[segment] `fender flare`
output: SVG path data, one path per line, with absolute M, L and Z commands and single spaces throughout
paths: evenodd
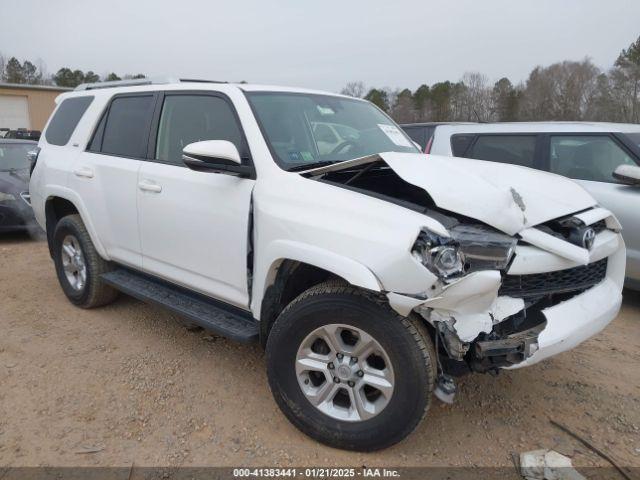
M 255 318 L 259 319 L 262 303 L 267 287 L 274 282 L 278 268 L 284 260 L 296 261 L 317 267 L 332 273 L 344 279 L 352 285 L 366 289 L 379 292 L 383 290 L 379 281 L 371 270 L 359 262 L 316 246 L 289 240 L 275 240 L 268 245 L 263 259 L 258 261 L 254 273 L 254 284 L 253 289 L 254 295 L 251 302 L 251 309 Z
M 80 216 L 88 232 L 92 242 L 98 253 L 104 260 L 111 260 L 97 234 L 88 212 L 79 195 L 77 195 L 74 191 L 65 187 L 49 185 L 46 190 L 45 201 L 45 209 L 47 204 L 54 196 L 68 201 L 74 205 Z

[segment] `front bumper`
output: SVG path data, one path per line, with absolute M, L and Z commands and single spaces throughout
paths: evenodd
M 0 232 L 18 231 L 27 229 L 36 224 L 32 208 L 21 198 L 17 198 L 16 200 L 5 202 L 0 202 Z
M 517 364 L 506 368 L 519 368 L 532 365 L 544 359 L 573 348 L 603 330 L 617 315 L 620 309 L 622 300 L 621 288 L 611 279 L 607 277 L 602 283 L 560 304 L 541 310 L 546 320 L 546 325 L 538 336 L 538 348 L 530 357 Z
M 541 290 L 545 293 L 534 299 L 524 296 L 519 298 L 503 295 L 503 278 L 498 271 L 481 271 L 473 273 L 435 289 L 428 299 L 388 293 L 391 306 L 405 316 L 414 310 L 435 327 L 450 360 L 464 362 L 474 371 L 487 371 L 502 368 L 518 368 L 531 365 L 551 356 L 575 347 L 600 331 L 616 317 L 621 305 L 625 266 L 625 246 L 620 234 L 607 230 L 597 236 L 594 246 L 587 254 L 586 265 L 590 267 L 606 261 L 606 272 L 602 269 L 597 283 L 569 292 L 565 290 L 556 292 Z M 537 274 L 563 273 L 573 268 L 581 268 L 581 263 L 532 245 L 518 246 L 515 259 L 506 275 L 530 276 Z

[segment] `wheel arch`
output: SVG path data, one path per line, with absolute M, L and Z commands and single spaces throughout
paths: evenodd
M 283 241 L 270 246 L 269 261 L 264 263 L 261 270 L 259 265 L 255 279 L 259 284 L 254 285 L 254 297 L 252 301 L 252 309 L 254 316 L 260 320 L 260 336 L 262 345 L 264 346 L 272 325 L 279 314 L 291 301 L 308 288 L 331 279 L 341 280 L 348 284 L 371 291 L 382 292 L 382 286 L 371 270 L 356 261 L 313 246 L 302 245 L 295 242 Z
M 102 258 L 109 260 L 103 245 L 100 241 L 97 235 L 88 213 L 81 200 L 74 192 L 64 189 L 65 190 L 51 192 L 46 198 L 44 207 L 46 227 L 46 232 L 50 254 L 52 254 L 52 242 L 56 224 L 65 216 L 75 214 L 79 214 L 97 251 Z

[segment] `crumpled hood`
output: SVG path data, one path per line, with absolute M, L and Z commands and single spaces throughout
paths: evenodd
M 382 159 L 405 181 L 425 190 L 440 208 L 479 220 L 508 234 L 513 235 L 529 227 L 594 206 L 597 202 L 578 184 L 564 177 L 520 166 L 470 159 L 443 156 L 408 153 L 386 152 L 304 172 L 312 175 L 349 168 Z

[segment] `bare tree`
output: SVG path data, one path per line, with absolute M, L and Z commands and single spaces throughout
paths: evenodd
M 52 80 L 47 68 L 46 64 L 42 58 L 38 58 L 35 63 L 41 78 L 40 83 L 44 85 L 49 85 L 53 84 L 53 80 Z
M 354 81 L 352 82 L 348 82 L 345 87 L 341 90 L 341 94 L 350 96 L 358 98 L 363 98 L 367 92 L 365 84 L 361 81 Z
M 538 120 L 581 120 L 586 118 L 590 103 L 597 92 L 598 86 L 598 77 L 601 72 L 588 58 L 580 62 L 565 61 L 545 67 L 536 67 L 531 73 L 527 81 L 523 96 L 522 115 L 523 119 Z
M 462 82 L 465 88 L 460 92 L 462 96 L 462 116 L 461 120 L 480 121 L 484 122 L 491 120 L 492 112 L 494 110 L 492 106 L 492 92 L 489 86 L 489 81 L 487 76 L 478 72 L 466 72 L 462 78 Z
M 412 92 L 408 89 L 404 89 L 395 95 L 395 103 L 392 105 L 390 114 L 398 123 L 411 123 L 417 121 L 416 108 Z

